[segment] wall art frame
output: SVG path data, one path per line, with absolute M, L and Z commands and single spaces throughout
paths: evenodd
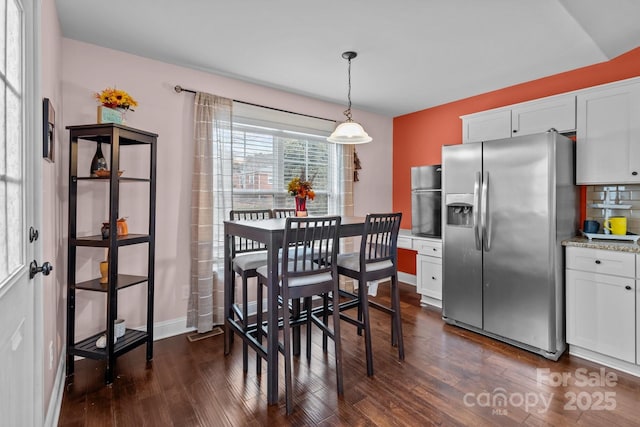
M 43 158 L 48 161 L 53 163 L 55 160 L 54 156 L 55 150 L 55 111 L 49 98 L 44 98 L 43 101 Z

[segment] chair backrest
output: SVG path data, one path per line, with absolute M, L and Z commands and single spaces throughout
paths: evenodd
M 336 259 L 339 243 L 339 231 L 341 220 L 340 216 L 329 216 L 325 217 L 287 217 L 284 233 L 283 248 L 295 246 L 296 250 L 283 251 L 282 262 L 282 285 L 292 291 L 292 295 L 296 294 L 295 288 L 308 285 L 315 287 L 312 292 L 317 293 L 325 292 L 332 289 L 332 280 L 337 278 L 337 264 L 329 262 Z
M 230 210 L 230 220 L 254 220 L 269 219 L 273 218 L 273 212 L 269 209 L 254 209 L 250 210 Z M 239 237 L 234 237 L 234 245 L 232 245 L 232 258 L 237 254 L 262 250 L 266 249 L 265 245 L 253 240 Z
M 294 217 L 296 216 L 296 212 L 295 208 L 276 208 L 278 209 L 273 209 L 273 217 L 276 218 L 281 218 Z
M 365 225 L 361 242 L 360 255 L 360 271 L 365 271 L 366 264 L 383 262 L 388 260 L 393 263 L 394 268 L 397 268 L 397 240 L 399 232 L 402 213 L 383 213 L 381 214 L 367 214 L 365 221 Z

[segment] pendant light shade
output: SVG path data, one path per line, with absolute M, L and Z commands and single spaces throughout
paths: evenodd
M 359 123 L 351 121 L 347 121 L 338 125 L 332 134 L 327 139 L 329 142 L 341 144 L 359 144 L 371 142 L 372 138 L 367 133 Z
M 348 118 L 346 121 L 338 125 L 332 134 L 327 139 L 328 142 L 340 144 L 361 144 L 371 142 L 372 138 L 367 133 L 359 123 L 353 121 L 351 115 L 351 60 L 357 56 L 356 52 L 349 51 L 343 53 L 342 57 L 348 60 L 348 108 L 344 111 L 344 115 Z

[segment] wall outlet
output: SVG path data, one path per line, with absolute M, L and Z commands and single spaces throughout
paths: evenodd
M 49 370 L 51 370 L 53 369 L 54 359 L 54 347 L 52 339 L 49 344 Z

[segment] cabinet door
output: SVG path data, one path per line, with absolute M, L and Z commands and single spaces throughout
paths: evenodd
M 640 84 L 625 84 L 625 85 L 590 91 L 577 97 L 577 111 L 576 178 L 577 184 L 640 183 L 640 108 Z
M 635 280 L 625 278 L 572 270 L 567 270 L 566 278 L 567 282 L 566 318 L 567 322 L 567 342 L 599 353 L 632 363 L 636 361 L 636 347 L 635 343 L 636 333 L 635 304 Z
M 420 294 L 439 300 L 442 300 L 442 259 L 418 254 L 417 257 L 417 289 Z
M 463 117 L 463 143 L 486 141 L 490 140 L 508 138 L 511 136 L 511 110 L 502 110 L 493 112 L 481 113 L 473 116 Z
M 576 127 L 576 112 L 575 95 L 565 95 L 533 102 L 529 102 L 512 108 L 512 132 L 513 136 L 531 134 L 548 131 L 551 127 L 560 132 L 574 131 Z

